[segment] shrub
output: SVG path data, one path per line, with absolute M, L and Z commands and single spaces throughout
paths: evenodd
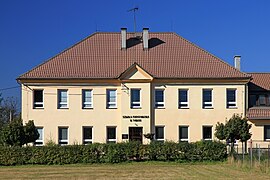
M 24 147 L 10 147 L 4 146 L 0 147 L 0 165 L 13 165 L 36 164 L 64 164 L 87 163 L 116 163 L 132 161 L 136 160 L 163 161 L 191 162 L 194 161 L 221 161 L 226 159 L 226 145 L 220 142 L 202 141 L 194 143 L 180 142 L 182 143 L 168 142 L 163 143 L 154 141 L 147 145 L 143 145 L 137 142 L 133 142 L 113 144 L 101 144 L 97 143 L 86 145 L 55 146 L 33 147 L 28 146 Z

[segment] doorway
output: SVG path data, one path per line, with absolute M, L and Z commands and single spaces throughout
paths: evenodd
M 142 143 L 142 129 L 144 128 L 140 127 L 129 127 L 129 141 L 140 141 L 138 142 Z

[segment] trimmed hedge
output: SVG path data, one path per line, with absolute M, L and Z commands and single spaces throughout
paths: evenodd
M 226 145 L 220 142 L 202 141 L 194 143 L 182 143 L 166 142 L 162 143 L 154 141 L 147 145 L 143 145 L 136 142 L 121 143 L 115 144 L 100 144 L 96 143 L 88 145 L 55 146 L 33 147 L 0 147 L 0 165 L 12 165 L 35 164 L 64 164 L 87 163 L 118 163 L 136 160 L 137 161 L 143 160 L 154 161 L 174 161 L 183 162 L 206 161 L 221 161 L 225 160 L 227 156 Z

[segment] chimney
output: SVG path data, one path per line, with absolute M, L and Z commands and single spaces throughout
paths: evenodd
M 146 50 L 148 49 L 148 45 L 149 35 L 149 28 L 143 28 L 143 49 Z
M 126 49 L 126 45 L 127 33 L 127 28 L 121 28 L 121 49 Z
M 240 72 L 240 64 L 241 56 L 239 55 L 235 55 L 234 58 L 234 62 L 235 68 L 239 70 Z

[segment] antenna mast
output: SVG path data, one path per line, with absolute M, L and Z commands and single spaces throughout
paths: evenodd
M 138 7 L 135 7 L 127 11 L 129 12 L 133 11 L 134 17 L 134 33 L 136 33 L 136 11 L 140 10 L 139 9 Z

